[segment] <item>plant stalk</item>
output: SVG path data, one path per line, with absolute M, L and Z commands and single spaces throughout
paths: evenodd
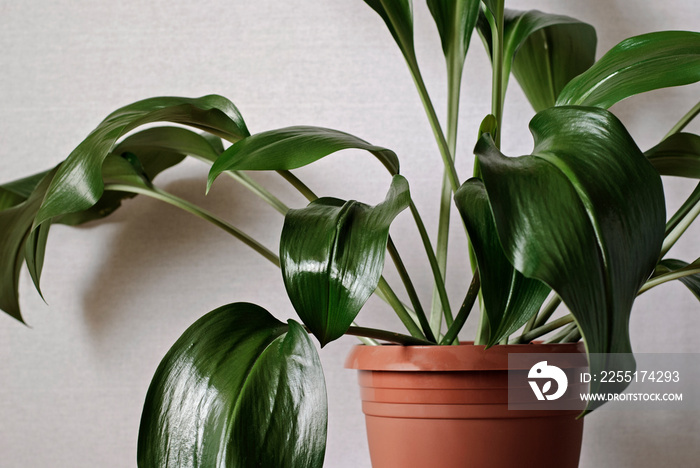
M 699 183 L 689 197 L 679 209 L 671 218 L 666 225 L 666 233 L 659 258 L 663 258 L 671 248 L 680 238 L 692 223 L 700 214 L 700 185 Z
M 481 285 L 479 272 L 477 269 L 473 277 L 468 291 L 453 324 L 449 328 L 447 332 L 441 341 L 441 345 L 452 344 L 457 340 L 458 333 L 464 325 L 476 301 Z
M 393 332 L 365 327 L 351 326 L 346 332 L 345 334 L 360 337 L 364 337 L 386 341 L 403 345 L 421 345 L 430 346 L 436 343 L 414 337 Z
M 700 258 L 694 262 L 683 268 L 678 270 L 669 272 L 649 279 L 639 290 L 638 295 L 642 294 L 650 289 L 666 282 L 697 274 L 700 274 Z
M 280 265 L 279 257 L 274 253 L 254 239 L 239 229 L 209 212 L 183 199 L 161 190 L 156 187 L 149 188 L 151 189 L 119 184 L 109 184 L 104 187 L 105 190 L 127 192 L 141 194 L 164 202 L 181 209 L 202 219 L 209 222 L 230 234 L 260 254 L 269 261 L 279 268 Z
M 677 133 L 681 132 L 696 116 L 700 114 L 700 101 L 695 106 L 682 117 L 669 131 L 664 137 L 662 141 Z
M 540 327 L 534 329 L 528 333 L 521 336 L 518 342 L 522 342 L 526 343 L 530 342 L 539 337 L 559 328 L 568 324 L 574 321 L 574 316 L 570 314 L 552 321 Z

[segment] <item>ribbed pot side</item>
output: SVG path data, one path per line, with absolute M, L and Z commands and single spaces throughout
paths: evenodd
M 346 360 L 346 367 L 358 370 L 363 413 L 365 414 L 371 461 L 374 468 L 440 467 L 445 468 L 503 468 L 516 466 L 546 468 L 574 468 L 578 466 L 583 428 L 583 419 L 575 419 L 581 410 L 508 410 L 508 353 L 570 354 L 571 358 L 556 363 L 568 374 L 585 367 L 585 349 L 583 343 L 550 345 L 540 344 L 496 346 L 488 349 L 467 342 L 457 346 L 355 346 Z M 579 391 L 585 392 L 585 384 L 569 381 L 569 388 L 563 398 L 577 398 Z

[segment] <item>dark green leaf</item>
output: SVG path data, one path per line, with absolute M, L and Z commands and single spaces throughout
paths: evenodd
M 665 273 L 677 271 L 687 267 L 691 265 L 686 262 L 675 259 L 663 259 L 657 267 L 657 273 Z M 678 279 L 695 295 L 695 297 L 700 301 L 700 274 L 693 274 L 695 275 L 685 276 Z M 700 259 L 693 263 L 700 265 Z
M 609 51 L 588 70 L 571 81 L 557 98 L 557 105 L 577 105 L 607 108 L 619 101 L 636 94 L 662 88 L 690 84 L 700 80 L 700 33 L 681 31 L 664 31 L 641 35 L 624 40 Z
M 300 318 L 323 345 L 342 336 L 351 324 L 364 304 L 376 288 L 382 273 L 390 224 L 397 215 L 408 206 L 410 199 L 408 184 L 402 176 L 395 175 L 385 201 L 373 207 L 354 201 L 345 202 L 330 198 L 320 198 L 303 209 L 291 211 L 286 215 L 280 242 L 280 260 L 285 285 L 288 295 Z
M 472 34 L 479 16 L 480 6 L 480 0 L 427 0 L 428 6 L 437 26 L 440 35 L 443 51 L 447 60 L 448 68 L 461 76 L 463 66 Z
M 143 411 L 138 443 L 138 466 L 142 468 L 185 467 L 201 468 L 218 467 L 236 468 L 259 467 L 292 468 L 322 467 L 326 443 L 327 401 L 322 369 L 315 347 L 301 325 L 291 320 L 286 326 L 257 305 L 245 303 L 235 303 L 216 309 L 195 322 L 178 340 L 168 352 L 159 366 L 150 385 Z
M 481 137 L 475 151 L 480 158 L 482 174 L 503 248 L 512 264 L 527 277 L 539 279 L 556 291 L 572 312 L 584 338 L 588 353 L 631 353 L 628 325 L 631 307 L 639 289 L 656 265 L 664 235 L 665 212 L 663 190 L 659 175 L 648 162 L 620 122 L 608 111 L 592 108 L 561 107 L 539 112 L 529 124 L 536 143 L 532 155 L 515 158 L 503 157 L 487 134 Z M 607 357 L 590 361 L 592 371 L 634 368 L 633 359 L 614 362 Z M 621 391 L 625 385 L 594 383 L 591 389 L 609 392 Z
M 14 206 L 26 200 L 41 181 L 50 171 L 45 171 L 40 173 L 21 179 L 4 184 L 0 186 L 0 210 L 3 210 L 12 206 Z
M 109 115 L 68 157 L 61 166 L 54 178 L 36 220 L 37 225 L 53 217 L 85 210 L 97 203 L 103 192 L 101 169 L 105 157 L 109 154 L 117 140 L 129 131 L 141 125 L 158 121 L 165 121 L 183 124 L 198 128 L 234 141 L 247 136 L 248 132 L 240 115 L 234 105 L 223 97 L 212 95 L 196 99 L 173 97 L 163 97 L 147 99 L 122 108 Z
M 700 136 L 688 133 L 676 133 L 644 153 L 648 159 L 661 175 L 666 175 L 693 178 L 700 178 Z
M 365 0 L 366 3 L 379 14 L 386 24 L 398 46 L 407 60 L 415 62 L 415 56 L 413 36 L 413 21 L 412 4 L 411 0 Z
M 594 28 L 588 24 L 567 16 L 548 14 L 536 10 L 524 11 L 506 10 L 504 16 L 504 81 L 503 92 L 505 93 L 511 68 L 523 91 L 535 110 L 539 111 L 553 106 L 558 95 L 570 80 L 587 69 L 594 63 L 597 38 Z M 489 23 L 483 17 L 479 22 L 480 31 L 488 47 L 493 48 Z
M 25 201 L 1 211 L 0 212 L 0 309 L 18 320 L 23 321 L 20 310 L 18 298 L 19 275 L 21 267 L 24 262 L 28 239 L 37 213 L 53 176 L 58 169 L 54 169 L 44 176 Z M 38 240 L 33 237 L 32 242 Z
M 344 132 L 319 127 L 297 126 L 264 132 L 245 138 L 229 147 L 214 163 L 209 174 L 208 187 L 223 172 L 227 170 L 289 170 L 304 166 L 335 152 L 346 149 L 361 149 L 371 152 L 393 175 L 399 173 L 399 162 L 395 154 L 390 150 L 372 145 L 365 141 Z
M 523 325 L 537 312 L 551 290 L 545 284 L 538 280 L 526 278 L 513 267 L 506 257 L 500 244 L 489 201 L 482 182 L 477 179 L 470 179 L 462 185 L 455 195 L 455 201 L 467 229 L 475 254 L 482 282 L 482 294 L 490 328 L 490 335 L 486 346 L 493 346 L 513 333 Z

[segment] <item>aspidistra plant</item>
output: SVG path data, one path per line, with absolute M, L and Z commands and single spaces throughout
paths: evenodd
M 193 324 L 172 347 L 157 370 L 146 398 L 139 435 L 138 466 L 252 466 L 315 467 L 323 465 L 326 430 L 325 383 L 312 335 L 322 346 L 348 333 L 371 345 L 386 341 L 407 345 L 454 345 L 479 297 L 476 343 L 488 346 L 529 342 L 549 333 L 549 343 L 584 341 L 588 354 L 631 353 L 628 321 L 635 297 L 653 287 L 678 278 L 700 299 L 700 259 L 688 263 L 665 256 L 700 212 L 700 184 L 667 220 L 660 175 L 700 178 L 700 137 L 682 131 L 700 111 L 700 104 L 691 109 L 656 146 L 643 152 L 608 107 L 635 94 L 700 81 L 700 33 L 678 31 L 650 33 L 625 40 L 595 61 L 596 34 L 593 26 L 566 16 L 505 9 L 503 0 L 426 0 L 440 38 L 447 69 L 446 132 L 442 127 L 422 77 L 414 47 L 412 2 L 408 0 L 365 0 L 388 28 L 409 68 L 435 138 L 444 173 L 435 247 L 410 194 L 409 183 L 400 173 L 399 157 L 392 151 L 335 129 L 297 126 L 251 134 L 237 108 L 222 96 L 151 98 L 126 106 L 109 115 L 63 162 L 48 171 L 0 186 L 0 308 L 22 322 L 18 296 L 19 271 L 25 263 L 38 291 L 48 234 L 52 223 L 75 225 L 109 216 L 126 199 L 140 194 L 171 204 L 223 229 L 280 268 L 288 295 L 300 319 L 282 323 L 257 305 L 237 301 L 212 311 Z M 285 216 L 278 254 L 216 215 L 153 185 L 156 175 L 188 157 L 211 164 L 207 191 L 222 173 L 236 180 Z M 290 171 L 345 149 L 363 149 L 392 175 L 386 198 L 375 206 L 318 195 Z M 465 59 L 474 30 L 480 35 L 492 64 L 492 102 L 478 131 L 473 175 L 460 179 L 455 166 L 460 95 Z M 424 308 L 389 232 L 392 221 L 406 209 L 414 220 L 435 281 L 431 305 Z M 529 123 L 535 146 L 529 154 L 511 158 L 501 152 L 503 109 L 510 76 L 514 76 L 537 113 Z M 454 202 L 467 231 L 473 276 L 459 309 L 452 309 L 445 288 L 449 217 Z M 373 292 L 387 303 L 407 328 L 404 333 L 360 327 L 354 320 Z M 244 171 L 275 171 L 309 200 L 308 206 L 291 209 Z M 409 301 L 405 302 L 382 275 L 387 251 L 398 272 Z M 634 361 L 614 362 L 597 357 L 589 362 L 593 372 L 634 368 Z M 593 383 L 592 392 L 622 392 L 623 384 Z M 552 321 L 553 313 L 562 302 L 571 312 Z M 137 127 L 166 121 L 180 126 Z

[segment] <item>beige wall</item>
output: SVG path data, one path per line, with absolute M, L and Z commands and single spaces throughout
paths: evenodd
M 430 226 L 435 226 L 440 173 L 439 157 L 410 78 L 383 23 L 362 1 L 146 1 L 32 0 L 0 3 L 0 183 L 58 164 L 105 115 L 125 103 L 156 95 L 198 96 L 215 92 L 231 98 L 241 110 L 252 132 L 297 124 L 317 125 L 341 129 L 397 151 L 417 203 Z M 196 219 L 149 200 L 137 198 L 105 222 L 78 229 L 55 227 L 50 238 L 43 285 L 48 308 L 32 289 L 27 272 L 21 276 L 22 304 L 30 329 L 5 316 L 0 317 L 0 464 L 4 467 L 133 467 L 141 405 L 152 374 L 164 353 L 187 326 L 204 313 L 228 302 L 249 301 L 263 305 L 282 319 L 293 316 L 278 271 L 237 242 Z M 582 468 L 695 465 L 700 427 L 698 413 L 622 413 L 602 410 L 586 419 Z M 658 29 L 691 29 L 700 26 L 700 8 L 695 0 L 540 2 L 508 1 L 507 6 L 569 14 L 598 26 L 600 54 L 625 37 Z M 678 284 L 646 293 L 634 308 L 632 331 L 634 350 L 649 352 L 700 352 L 698 302 Z M 327 467 L 345 468 L 369 466 L 354 373 L 341 367 L 353 339 L 343 338 L 322 351 L 329 390 L 330 418 Z M 191 162 L 160 177 L 161 186 L 213 209 L 275 249 L 282 217 L 232 183 L 220 180 L 206 200 L 203 196 L 207 167 Z M 297 173 L 320 194 L 377 202 L 390 180 L 378 164 L 363 153 L 345 152 Z M 699 99 L 698 85 L 633 98 L 613 108 L 645 150 L 657 142 L 677 119 Z M 475 37 L 467 64 L 458 170 L 467 175 L 478 122 L 489 110 L 489 71 L 480 41 Z M 440 115 L 444 115 L 444 59 L 424 1 L 415 3 L 418 56 Z M 506 154 L 525 154 L 532 147 L 526 124 L 533 113 L 514 82 L 507 101 L 503 143 Z M 393 232 L 426 302 L 431 294 L 428 272 L 408 216 L 400 216 Z M 454 219 L 448 287 L 457 304 L 469 279 L 463 229 Z M 373 299 L 357 320 L 363 324 L 401 327 L 386 306 Z M 295 207 L 304 201 L 272 174 L 256 177 Z M 698 256 L 697 225 L 673 255 L 690 261 Z M 677 207 L 694 184 L 668 179 L 669 206 Z

